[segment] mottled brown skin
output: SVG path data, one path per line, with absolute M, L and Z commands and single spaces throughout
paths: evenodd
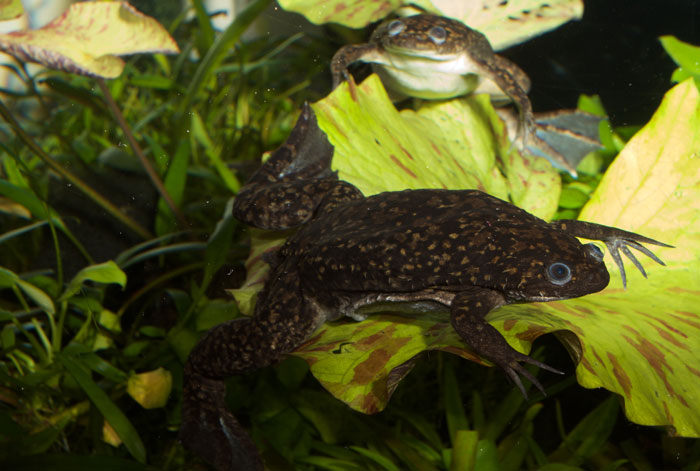
M 600 291 L 610 282 L 601 251 L 592 244 L 581 244 L 575 237 L 583 234 L 604 240 L 630 241 L 657 242 L 632 233 L 578 221 L 549 224 L 510 204 L 476 190 L 412 190 L 388 192 L 365 198 L 355 187 L 336 178 L 328 169 L 333 150 L 317 126 L 310 108 L 306 107 L 291 136 L 239 193 L 233 213 L 245 222 L 270 229 L 300 226 L 271 260 L 269 279 L 259 295 L 253 318 L 237 319 L 218 326 L 205 335 L 191 353 L 184 371 L 182 442 L 222 471 L 258 471 L 264 468 L 251 440 L 224 405 L 224 378 L 270 365 L 308 339 L 321 324 L 344 315 L 363 319 L 357 311 L 376 302 L 442 303 L 449 311 L 452 325 L 470 348 L 500 367 L 525 394 L 520 376 L 524 376 L 542 391 L 540 383 L 519 363 L 528 363 L 554 372 L 558 371 L 512 349 L 498 331 L 484 320 L 491 310 L 509 303 L 566 299 Z
M 428 14 L 422 14 L 386 21 L 378 26 L 367 44 L 343 46 L 334 56 L 331 65 L 334 89 L 343 79 L 348 77 L 347 66 L 356 61 L 370 62 L 385 84 L 398 96 L 437 99 L 451 98 L 471 93 L 488 93 L 495 102 L 514 102 L 520 113 L 521 121 L 527 130 L 535 126 L 531 105 L 527 95 L 530 85 L 529 78 L 517 65 L 494 53 L 488 40 L 483 34 L 454 19 Z
M 332 59 L 331 66 L 334 88 L 349 77 L 347 66 L 358 61 L 370 63 L 395 100 L 410 97 L 429 99 L 448 99 L 472 93 L 487 93 L 496 106 L 513 102 L 518 111 L 516 138 L 521 140 L 523 149 L 527 147 L 544 156 L 576 177 L 576 170 L 561 153 L 535 134 L 537 125 L 527 93 L 530 88 L 530 79 L 518 66 L 507 59 L 494 53 L 488 40 L 483 34 L 454 19 L 428 14 L 422 14 L 385 21 L 379 25 L 367 44 L 349 45 L 340 48 Z

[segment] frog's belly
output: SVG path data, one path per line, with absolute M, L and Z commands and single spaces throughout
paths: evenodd
M 461 74 L 453 68 L 444 63 L 436 61 L 427 61 L 429 64 L 421 64 L 421 67 L 415 67 L 407 69 L 388 64 L 372 64 L 372 68 L 381 78 L 386 88 L 409 97 L 428 99 L 446 99 L 461 96 L 472 92 L 479 86 L 479 76 L 472 73 Z M 433 68 L 424 66 L 432 64 Z

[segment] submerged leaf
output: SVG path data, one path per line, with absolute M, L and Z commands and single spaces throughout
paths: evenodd
M 82 269 L 77 273 L 69 283 L 61 299 L 68 299 L 79 291 L 86 281 L 92 281 L 98 283 L 108 284 L 113 283 L 118 284 L 123 288 L 126 284 L 126 274 L 117 266 L 115 262 L 110 260 L 106 262 L 89 266 Z
M 0 0 L 0 21 L 4 21 L 14 19 L 25 13 L 22 5 L 21 0 Z
M 700 351 L 700 275 L 697 262 L 700 257 L 700 99 L 691 80 L 670 90 L 651 122 L 635 136 L 613 164 L 582 214 L 582 219 L 632 230 L 671 244 L 678 248 L 654 250 L 669 266 L 648 266 L 648 281 L 636 269 L 629 274 L 629 288 L 623 291 L 618 274 L 603 293 L 566 301 L 506 306 L 492 312 L 488 319 L 518 351 L 527 352 L 535 338 L 547 332 L 568 331 L 576 335 L 563 336 L 580 361 L 577 371 L 578 380 L 584 387 L 604 387 L 622 395 L 625 402 L 625 411 L 630 420 L 645 425 L 670 425 L 673 434 L 700 437 L 700 363 L 695 352 Z M 309 360 L 313 373 L 329 391 L 354 408 L 366 412 L 375 412 L 383 407 L 390 393 L 386 385 L 392 371 L 422 351 L 438 348 L 474 360 L 474 355 L 461 341 L 447 322 L 428 318 L 412 319 L 380 315 L 359 323 L 349 322 L 325 326 L 308 342 L 294 353 Z M 608 269 L 615 275 L 617 269 L 607 256 Z
M 337 23 L 352 28 L 361 28 L 386 17 L 393 12 L 400 11 L 401 16 L 425 12 L 455 18 L 485 34 L 495 50 L 501 50 L 524 41 L 553 29 L 573 19 L 581 19 L 583 12 L 583 2 L 579 0 L 524 0 L 514 1 L 492 0 L 470 1 L 438 0 L 418 0 L 411 2 L 401 0 L 279 0 L 281 8 L 302 14 L 314 24 Z M 413 8 L 413 4 L 421 9 Z
M 172 389 L 172 374 L 167 370 L 161 367 L 152 371 L 132 375 L 127 382 L 127 393 L 137 402 L 146 409 L 150 409 L 164 407 Z
M 113 78 L 120 75 L 124 66 L 123 60 L 115 56 L 139 53 L 179 53 L 177 45 L 167 31 L 154 19 L 139 12 L 126 2 L 82 2 L 71 5 L 65 13 L 39 30 L 19 31 L 0 35 L 0 50 L 12 55 L 24 61 L 36 62 L 50 68 L 83 75 Z
M 359 85 L 345 82 L 324 99 L 312 105 L 317 117 L 319 125 L 335 148 L 332 165 L 340 179 L 353 183 L 367 196 L 385 191 L 398 191 L 409 188 L 478 189 L 507 200 L 542 218 L 549 219 L 556 209 L 560 188 L 559 175 L 545 159 L 529 156 L 520 156 L 506 139 L 503 124 L 495 113 L 487 95 L 477 95 L 445 101 L 428 102 L 417 111 L 409 110 L 397 111 L 389 98 L 377 75 L 372 75 Z
M 671 89 L 651 121 L 629 143 L 615 161 L 583 211 L 581 219 L 631 230 L 678 247 L 653 250 L 669 266 L 647 265 L 648 281 L 635 268 L 629 271 L 629 288 L 623 291 L 619 275 L 609 255 L 605 257 L 613 280 L 604 292 L 568 301 L 505 306 L 490 313 L 488 319 L 517 351 L 528 352 L 534 339 L 547 332 L 558 332 L 579 363 L 576 376 L 584 387 L 604 387 L 623 396 L 626 415 L 634 422 L 651 425 L 671 425 L 673 434 L 700 437 L 700 339 L 700 280 L 697 261 L 700 255 L 700 99 L 691 80 Z M 341 178 L 357 185 L 366 194 L 417 187 L 460 188 L 474 186 L 519 200 L 507 172 L 518 166 L 507 160 L 498 166 L 507 176 L 496 172 L 495 157 L 505 144 L 496 145 L 486 130 L 491 126 L 498 131 L 498 122 L 479 123 L 472 113 L 488 117 L 487 103 L 475 97 L 432 104 L 419 111 L 394 111 L 376 78 L 371 77 L 359 86 L 345 85 L 314 106 L 319 123 L 335 147 L 333 166 Z M 408 370 L 416 354 L 438 348 L 484 364 L 454 332 L 446 317 L 424 312 L 415 317 L 377 314 L 361 322 L 343 321 L 325 325 L 293 353 L 309 361 L 312 373 L 331 393 L 355 409 L 370 413 L 383 409 L 398 381 Z M 526 192 L 548 196 L 559 187 L 540 182 L 525 172 L 538 173 L 519 159 Z M 250 281 L 260 288 L 266 266 L 261 257 L 261 246 L 248 266 L 256 279 Z M 543 186 L 539 193 L 527 186 Z M 255 290 L 248 285 L 249 295 Z

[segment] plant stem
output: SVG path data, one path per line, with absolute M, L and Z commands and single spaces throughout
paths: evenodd
M 121 111 L 114 100 L 103 78 L 99 77 L 96 79 L 105 99 L 117 122 L 124 133 L 135 155 L 136 155 L 151 181 L 161 196 L 165 201 L 177 219 L 181 229 L 187 229 L 189 226 L 183 214 L 177 206 L 168 192 L 159 176 L 154 169 L 150 162 L 146 157 L 136 140 Z
M 122 212 L 108 200 L 91 188 L 88 184 L 55 161 L 28 135 L 14 118 L 9 110 L 0 99 L 0 114 L 11 127 L 19 139 L 49 167 L 63 178 L 67 180 L 110 214 L 144 239 L 149 239 L 153 237 L 151 233 L 131 218 Z

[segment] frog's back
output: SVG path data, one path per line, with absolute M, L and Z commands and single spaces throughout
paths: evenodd
M 444 231 L 452 229 L 460 234 L 452 239 L 471 238 L 475 233 L 489 228 L 499 220 L 502 224 L 518 226 L 547 226 L 546 222 L 504 201 L 477 190 L 448 190 L 426 189 L 384 193 L 349 203 L 341 208 L 336 208 L 329 214 L 321 214 L 304 229 L 304 237 L 319 247 L 331 246 L 352 241 L 357 245 L 381 242 L 398 234 L 419 234 L 426 237 L 448 237 L 452 233 Z
M 384 193 L 350 203 L 325 215 L 321 214 L 294 236 L 288 249 L 305 254 L 299 265 L 306 279 L 316 279 L 335 289 L 364 289 L 409 290 L 431 285 L 446 285 L 463 282 L 463 277 L 470 277 L 469 270 L 492 263 L 494 250 L 503 246 L 501 237 L 513 237 L 513 231 L 533 233 L 533 238 L 544 239 L 551 230 L 545 222 L 508 203 L 476 190 L 453 191 L 441 190 L 409 190 L 401 192 Z

